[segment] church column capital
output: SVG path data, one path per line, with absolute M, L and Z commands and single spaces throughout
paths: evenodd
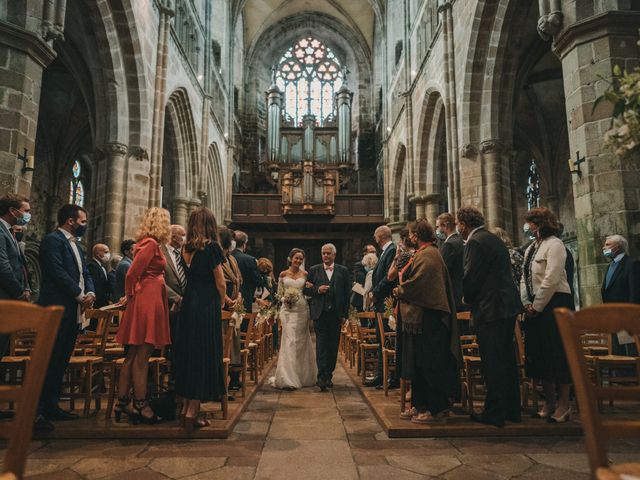
M 480 153 L 484 155 L 486 154 L 499 153 L 504 149 L 504 145 L 502 143 L 499 139 L 488 139 L 480 143 Z
M 128 150 L 128 146 L 122 143 L 118 142 L 111 142 L 109 143 L 105 143 L 100 149 L 106 154 L 110 156 L 115 155 L 119 155 L 123 156 L 127 154 Z
M 14 24 L 0 20 L 0 45 L 22 52 L 26 54 L 43 68 L 47 66 L 53 61 L 56 56 L 56 52 L 36 33 Z
M 461 157 L 469 159 L 476 157 L 478 154 L 478 148 L 475 144 L 469 143 L 462 146 L 460 151 Z

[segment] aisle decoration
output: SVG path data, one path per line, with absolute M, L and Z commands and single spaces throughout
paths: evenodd
M 349 323 L 353 326 L 357 326 L 360 327 L 361 325 L 360 320 L 358 316 L 358 312 L 356 308 L 352 306 L 350 306 L 349 310 L 348 319 Z
M 232 325 L 237 331 L 240 327 L 246 313 L 244 306 L 243 300 L 241 295 L 239 295 L 233 308 L 231 318 L 233 322 Z
M 389 327 L 392 331 L 396 331 L 396 326 L 395 311 L 394 300 L 392 296 L 385 298 L 384 304 L 385 306 L 384 316 L 388 319 L 388 323 Z

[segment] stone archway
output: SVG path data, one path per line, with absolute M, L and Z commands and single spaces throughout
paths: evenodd
M 179 88 L 171 94 L 165 108 L 165 119 L 162 161 L 162 203 L 171 213 L 173 223 L 185 225 L 191 205 L 196 203 L 197 183 L 200 173 L 197 136 L 190 102 L 185 89 Z

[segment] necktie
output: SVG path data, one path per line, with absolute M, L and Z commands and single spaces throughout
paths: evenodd
M 181 287 L 183 290 L 186 284 L 186 278 L 184 270 L 181 262 L 181 258 L 180 251 L 176 249 L 174 249 L 174 253 L 176 264 L 176 270 L 178 274 L 178 278 Z
M 606 288 L 608 288 L 610 284 L 611 280 L 616 269 L 618 264 L 614 260 L 610 265 L 606 274 L 605 287 Z

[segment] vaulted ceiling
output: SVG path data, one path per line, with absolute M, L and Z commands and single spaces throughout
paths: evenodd
M 239 0 L 237 6 L 243 14 L 244 20 L 244 33 L 245 47 L 249 46 L 264 32 L 284 19 L 301 14 L 320 14 L 334 18 L 346 27 L 350 28 L 365 40 L 372 51 L 375 16 L 382 18 L 382 0 Z

